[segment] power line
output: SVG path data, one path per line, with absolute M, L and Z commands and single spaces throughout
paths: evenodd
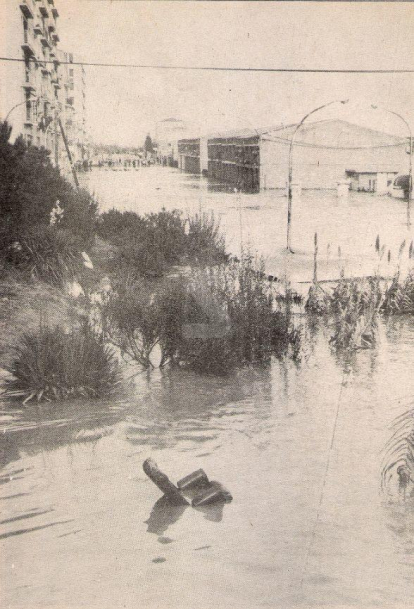
M 195 71 L 238 72 L 273 73 L 311 73 L 315 74 L 320 73 L 353 74 L 409 74 L 414 73 L 414 69 L 323 69 L 291 68 L 259 68 L 212 66 L 193 66 L 173 65 L 151 64 L 134 64 L 112 63 L 69 61 L 57 61 L 32 58 L 30 62 L 49 64 L 59 63 L 65 65 L 74 65 L 94 67 L 117 68 L 150 69 Z M 25 62 L 25 58 L 0 57 L 0 61 L 21 62 Z
M 337 146 L 331 146 L 320 144 L 315 144 L 309 143 L 302 141 L 295 141 L 295 147 L 298 146 L 312 148 L 334 150 L 365 150 L 374 149 L 389 148 L 407 146 L 408 142 L 407 141 L 403 141 L 399 143 L 368 146 L 345 147 Z M 261 138 L 266 141 L 277 143 L 282 143 L 286 145 L 290 145 L 291 140 L 289 139 L 275 136 L 274 138 Z

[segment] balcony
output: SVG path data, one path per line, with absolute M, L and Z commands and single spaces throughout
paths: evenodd
M 27 91 L 35 91 L 36 89 L 36 80 L 34 75 L 31 71 L 26 74 L 25 80 L 22 86 Z
M 47 8 L 42 4 L 39 6 L 39 10 L 43 17 L 47 18 L 49 15 Z
M 40 23 L 36 23 L 34 27 L 34 33 L 37 35 L 41 35 L 43 33 L 43 29 L 41 24 Z
M 56 20 L 59 16 L 58 9 L 57 11 L 56 7 L 53 7 L 51 12 L 52 12 L 53 15 Z
M 42 45 L 42 46 L 46 48 L 46 47 L 50 48 L 50 43 L 48 39 L 47 39 L 45 35 L 42 35 L 41 39 L 40 37 L 40 41 Z
M 57 33 L 55 31 L 51 36 L 53 41 L 55 44 L 60 41 L 60 39 Z
M 20 4 L 20 8 L 23 14 L 27 19 L 31 19 L 34 18 L 35 11 L 32 0 L 21 0 Z
M 27 56 L 35 57 L 35 52 L 34 48 L 33 43 L 30 39 L 29 35 L 27 33 L 25 30 L 24 41 L 22 45 L 22 49 L 26 55 Z

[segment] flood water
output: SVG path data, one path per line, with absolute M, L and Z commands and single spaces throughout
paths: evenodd
M 372 193 L 350 192 L 348 198 L 338 198 L 336 191 L 304 190 L 299 198 L 293 201 L 292 220 L 292 245 L 297 254 L 286 257 L 287 199 L 283 190 L 268 190 L 256 194 L 236 193 L 226 185 L 210 181 L 206 178 L 165 167 L 155 166 L 132 171 L 97 169 L 82 176 L 83 184 L 96 194 L 102 212 L 114 207 L 120 210 L 131 210 L 141 214 L 158 211 L 164 207 L 168 210 L 177 208 L 190 215 L 201 212 L 213 213 L 226 237 L 227 248 L 232 254 L 239 255 L 241 248 L 248 248 L 264 257 L 269 273 L 279 277 L 287 275 L 291 281 L 308 281 L 312 279 L 313 268 L 314 234 L 318 233 L 319 263 L 319 279 L 337 278 L 342 268 L 346 274 L 362 275 L 379 272 L 386 277 L 394 272 L 402 242 L 406 242 L 405 254 L 414 235 L 414 228 L 407 225 L 407 203 L 401 200 Z M 380 235 L 380 247 L 385 246 L 385 253 L 380 263 L 375 249 L 376 237 Z M 392 259 L 388 263 L 388 250 Z
M 343 360 L 330 351 L 326 329 L 316 332 L 301 363 L 273 361 L 269 367 L 240 370 L 227 377 L 204 376 L 178 370 L 135 374 L 131 367 L 123 394 L 113 400 L 45 406 L 3 406 L 0 418 L 0 556 L 1 606 L 9 609 L 78 608 L 233 608 L 326 606 L 383 607 L 414 606 L 414 500 L 402 501 L 395 493 L 383 494 L 380 489 L 381 462 L 393 419 L 411 407 L 414 393 L 414 323 L 409 319 L 394 319 L 380 325 L 378 346 Z M 174 482 L 199 467 L 232 491 L 233 503 L 197 509 L 168 506 L 142 471 L 142 462 L 151 455 Z M 122 199 L 124 206 L 147 212 L 155 200 L 172 209 L 181 200 L 183 209 L 198 197 L 199 189 L 190 187 L 192 181 L 166 169 L 166 184 L 177 186 L 173 196 L 143 196 L 139 186 L 129 192 L 114 189 L 112 204 Z M 217 194 L 206 190 L 208 202 Z M 107 187 L 101 179 L 101 194 Z

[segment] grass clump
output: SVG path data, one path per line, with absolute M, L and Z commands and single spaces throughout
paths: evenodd
M 72 328 L 67 331 L 60 325 L 53 328 L 41 326 L 38 332 L 28 333 L 22 336 L 13 360 L 7 369 L 13 376 L 6 384 L 5 397 L 23 398 L 24 404 L 33 399 L 51 401 L 71 398 L 102 397 L 111 393 L 119 379 L 118 365 L 113 352 L 92 330 L 85 321 L 81 326 Z

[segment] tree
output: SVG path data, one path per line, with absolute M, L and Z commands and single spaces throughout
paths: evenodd
M 154 151 L 153 143 L 150 135 L 148 134 L 145 140 L 144 148 L 145 152 L 150 153 L 152 154 Z

